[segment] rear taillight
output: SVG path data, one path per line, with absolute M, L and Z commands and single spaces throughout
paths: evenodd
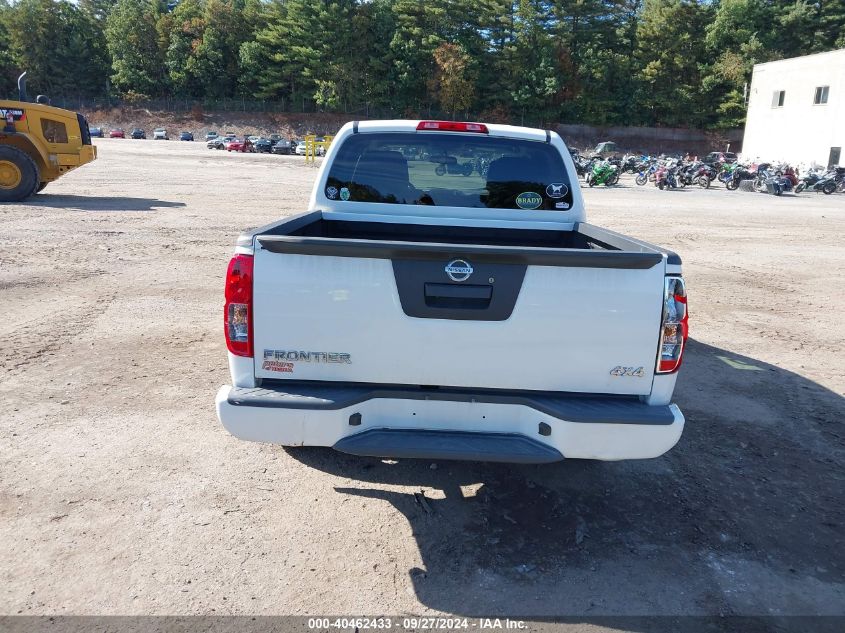
M 659 353 L 657 363 L 657 373 L 670 373 L 675 371 L 680 367 L 683 353 L 688 334 L 688 322 L 687 299 L 684 281 L 679 277 L 666 277 L 664 288 L 664 303 L 660 339 Z
M 459 132 L 488 133 L 488 129 L 486 125 L 477 123 L 446 121 L 421 121 L 417 127 L 417 131 L 440 131 Z
M 225 290 L 224 322 L 226 342 L 228 350 L 234 355 L 249 357 L 253 356 L 252 337 L 252 295 L 253 273 L 253 259 L 252 255 L 237 254 L 231 260 L 228 267 Z

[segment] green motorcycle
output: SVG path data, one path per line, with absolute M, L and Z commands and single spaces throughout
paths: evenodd
M 591 171 L 588 171 L 586 175 L 586 183 L 591 187 L 604 184 L 606 186 L 615 185 L 619 180 L 619 171 L 616 165 L 606 160 L 596 162 L 593 166 Z

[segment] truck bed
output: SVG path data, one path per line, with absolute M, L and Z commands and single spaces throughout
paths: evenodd
M 445 251 L 450 251 L 449 245 L 460 245 L 460 254 L 473 254 L 487 260 L 538 265 L 559 265 L 578 266 L 580 262 L 591 267 L 648 268 L 667 258 L 667 264 L 680 265 L 681 261 L 677 254 L 587 223 L 575 223 L 564 229 L 531 229 L 439 224 L 433 225 L 398 222 L 351 221 L 325 218 L 320 210 L 296 216 L 256 229 L 241 236 L 240 244 L 250 243 L 257 236 L 262 247 L 272 252 L 321 255 L 382 258 L 442 256 Z M 593 252 L 588 259 L 575 255 L 579 251 L 603 251 L 603 256 Z
M 317 211 L 262 227 L 242 237 L 241 246 L 252 245 L 255 255 L 255 372 L 257 378 L 428 385 L 647 395 L 650 391 L 658 343 L 664 275 L 668 263 L 681 263 L 675 254 L 588 224 L 576 223 L 569 228 L 529 229 L 402 222 L 379 222 L 337 219 Z M 473 272 L 467 280 L 452 280 L 443 269 L 453 261 L 468 262 Z M 616 376 L 610 373 L 618 366 L 636 369 L 636 375 Z M 349 362 L 314 362 L 329 355 Z

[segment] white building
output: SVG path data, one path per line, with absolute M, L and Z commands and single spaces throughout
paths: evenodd
M 744 158 L 788 162 L 794 165 L 816 163 L 822 166 L 845 164 L 842 150 L 845 145 L 845 49 L 755 65 L 748 100 L 748 108 L 742 152 Z

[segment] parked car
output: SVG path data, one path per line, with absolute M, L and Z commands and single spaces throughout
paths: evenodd
M 131 138 L 134 139 L 146 139 L 146 134 L 144 130 L 137 128 L 132 130 L 131 134 Z
M 225 140 L 229 140 L 220 137 L 216 137 L 207 141 L 207 149 L 216 149 L 220 150 L 224 149 Z
M 225 134 L 225 138 L 228 139 L 232 139 L 237 137 L 237 134 L 233 132 L 230 132 Z
M 125 138 L 125 133 L 123 129 L 119 128 L 114 128 L 116 129 L 112 129 L 109 133 L 109 137 L 112 138 Z
M 267 139 L 258 139 L 252 143 L 254 151 L 260 153 L 271 153 L 273 147 L 273 143 Z
M 296 145 L 292 142 L 284 139 L 281 139 L 274 144 L 271 151 L 275 154 L 281 154 L 288 155 L 293 153 Z
M 278 134 L 270 134 L 269 136 L 269 140 L 273 142 L 274 144 L 280 142 L 278 141 L 282 140 L 282 136 Z
M 255 142 L 262 139 L 262 137 L 257 135 L 250 135 L 246 137 L 250 141 L 254 143 Z
M 207 142 L 212 140 L 218 138 L 219 134 L 215 131 L 210 131 L 206 133 L 205 139 Z
M 194 141 L 194 135 L 190 132 L 188 132 L 184 131 L 186 132 L 181 132 L 180 135 L 179 140 L 182 141 Z
M 305 155 L 306 151 L 306 141 L 303 140 L 298 142 L 295 147 L 295 151 L 296 155 Z M 325 147 L 318 146 L 315 151 L 317 156 L 323 156 L 325 153 Z M 318 138 L 317 142 L 320 142 Z
M 318 172 L 308 207 L 279 209 L 287 218 L 240 235 L 225 279 L 224 331 L 231 381 L 216 393 L 217 415 L 227 430 L 241 439 L 295 446 L 317 445 L 360 456 L 538 463 L 574 458 L 604 460 L 649 459 L 664 454 L 678 442 L 686 420 L 671 399 L 688 336 L 687 298 L 679 256 L 671 251 L 587 223 L 579 181 L 560 135 L 543 129 L 435 121 L 361 121 L 344 125 L 334 140 L 340 146 Z M 431 186 L 428 170 L 409 170 L 401 149 L 418 145 L 439 156 L 462 157 L 467 148 L 492 158 L 480 198 L 475 178 L 455 178 L 446 190 Z
M 254 152 L 253 143 L 248 138 L 243 140 L 235 138 L 231 139 L 227 139 L 224 144 L 225 149 L 230 152 L 232 151 L 245 153 Z
M 154 130 L 154 140 L 169 140 L 168 133 L 165 128 L 158 128 Z
M 102 128 L 98 127 L 93 127 L 88 129 L 91 137 L 95 137 L 102 138 L 104 137 L 104 133 Z
M 721 152 L 717 151 L 715 152 L 711 152 L 705 156 L 702 162 L 709 164 L 722 163 L 735 163 L 737 160 L 737 154 L 730 152 Z

